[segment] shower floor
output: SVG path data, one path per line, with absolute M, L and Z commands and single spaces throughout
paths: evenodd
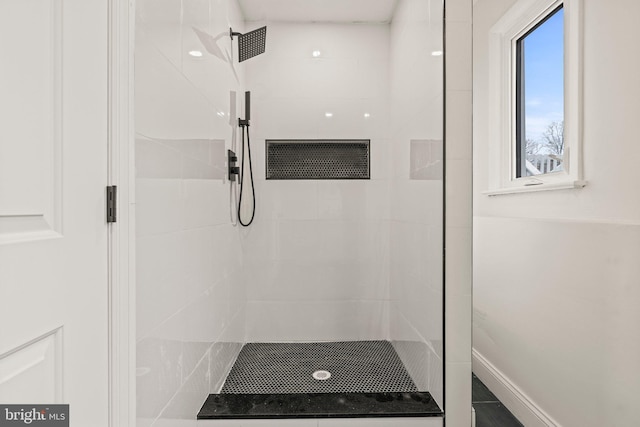
M 211 394 L 198 415 L 198 419 L 233 418 L 280 418 L 398 416 L 441 416 L 442 412 L 429 393 L 419 391 L 390 343 L 386 341 L 352 341 L 346 342 L 290 343 L 249 343 L 243 347 L 223 386 L 220 394 Z M 319 370 L 320 375 L 321 380 L 313 377 Z
M 221 391 L 223 393 L 308 393 L 341 392 L 349 393 L 360 392 L 409 392 L 418 390 L 389 341 L 359 341 L 354 342 L 286 343 L 250 343 L 243 347 Z M 328 371 L 331 375 L 327 380 L 317 380 L 311 375 L 317 371 Z

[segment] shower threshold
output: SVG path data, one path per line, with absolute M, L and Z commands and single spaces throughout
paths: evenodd
M 210 394 L 198 414 L 198 419 L 353 418 L 368 417 L 436 417 L 444 415 L 428 391 L 419 391 L 390 343 L 386 341 L 351 341 L 346 342 L 292 343 L 249 343 L 243 347 L 219 394 Z

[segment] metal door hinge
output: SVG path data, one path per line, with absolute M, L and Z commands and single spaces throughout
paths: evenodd
M 115 223 L 117 219 L 117 186 L 107 186 L 106 189 L 107 201 L 106 206 L 107 210 L 106 213 L 107 223 Z

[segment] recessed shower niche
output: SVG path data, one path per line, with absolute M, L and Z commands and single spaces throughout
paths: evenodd
M 137 0 L 136 43 L 137 365 L 138 423 L 149 426 L 182 420 L 208 425 L 231 419 L 316 418 L 319 426 L 333 418 L 373 417 L 424 418 L 425 426 L 443 425 L 443 55 L 443 2 L 424 0 L 342 0 L 338 1 L 272 0 Z M 324 151 L 313 155 L 331 174 L 270 180 L 267 159 L 270 141 L 366 141 L 366 177 L 342 180 L 331 157 Z M 264 53 L 242 55 L 239 38 L 264 27 Z M 282 172 L 292 165 L 302 170 L 313 160 L 285 150 L 277 162 Z M 228 149 L 235 153 L 239 176 L 231 181 L 227 172 Z

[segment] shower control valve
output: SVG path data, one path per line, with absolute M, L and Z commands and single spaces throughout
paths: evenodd
M 238 158 L 237 156 L 232 150 L 228 150 L 228 178 L 230 182 L 235 181 L 235 177 L 240 174 L 240 169 L 236 164 L 237 160 L 238 162 Z

